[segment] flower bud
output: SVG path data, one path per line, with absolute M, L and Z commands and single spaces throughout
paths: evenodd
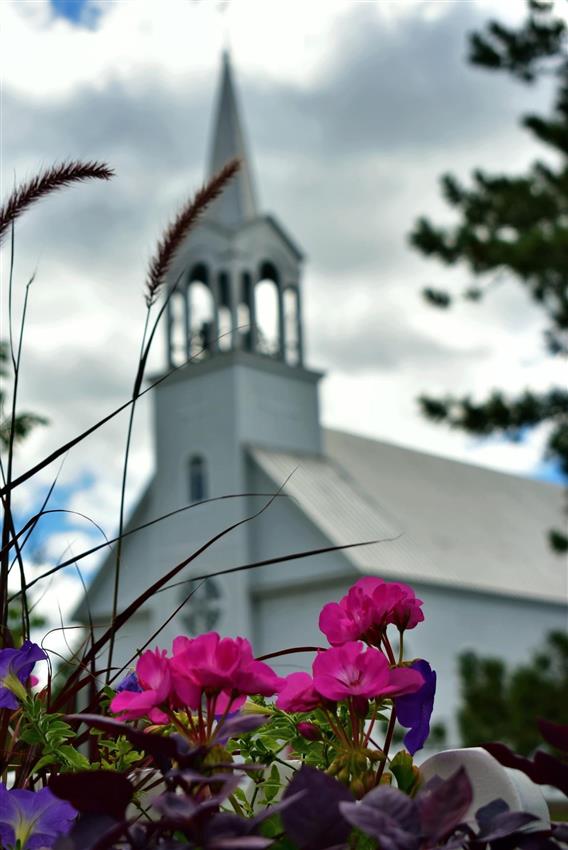
M 308 721 L 301 721 L 296 724 L 296 729 L 299 734 L 306 739 L 312 741 L 320 740 L 322 737 L 321 731 L 317 725 Z
M 364 782 L 361 778 L 357 777 L 350 782 L 350 789 L 355 797 L 357 799 L 361 799 L 365 794 L 366 790 Z

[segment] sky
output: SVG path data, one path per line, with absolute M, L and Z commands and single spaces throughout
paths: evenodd
M 0 173 L 2 196 L 43 167 L 65 158 L 106 160 L 117 172 L 111 184 L 78 186 L 42 203 L 17 224 L 15 249 L 14 312 L 16 322 L 27 280 L 35 273 L 26 325 L 20 406 L 48 416 L 50 426 L 36 430 L 15 462 L 20 472 L 124 401 L 130 393 L 144 316 L 143 285 L 147 265 L 162 228 L 203 179 L 222 48 L 230 49 L 261 208 L 276 215 L 308 256 L 303 281 L 307 364 L 326 373 L 321 395 L 323 424 L 513 473 L 554 477 L 554 470 L 540 462 L 544 433 L 533 433 L 520 445 L 474 439 L 424 421 L 415 400 L 420 393 L 469 392 L 478 399 L 495 387 L 540 389 L 561 378 L 544 354 L 542 317 L 516 283 L 506 280 L 483 305 L 463 304 L 448 312 L 435 311 L 419 297 L 423 285 L 458 288 L 471 281 L 462 269 L 448 270 L 410 250 L 407 236 L 421 213 L 443 223 L 453 220 L 439 193 L 439 177 L 448 170 L 466 180 L 473 169 L 520 171 L 543 152 L 517 124 L 521 113 L 548 109 L 550 91 L 531 89 L 467 65 L 467 33 L 483 25 L 490 13 L 508 22 L 523 17 L 523 0 L 427 0 L 420 2 L 257 0 L 153 0 L 3 0 Z M 93 538 L 93 521 L 110 537 L 115 527 L 126 421 L 121 416 L 66 456 L 61 471 L 52 466 L 17 494 L 16 505 L 22 516 L 41 498 L 56 472 L 60 478 L 51 505 L 87 514 L 88 518 L 56 514 L 35 553 L 39 564 L 80 548 Z M 152 472 L 151 408 L 147 398 L 137 413 L 128 492 L 130 505 Z M 2 338 L 7 336 L 6 308 L 8 256 L 2 256 Z M 149 371 L 163 367 L 163 340 L 159 339 Z

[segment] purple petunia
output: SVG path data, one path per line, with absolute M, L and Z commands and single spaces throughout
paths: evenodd
M 9 648 L 0 650 L 0 708 L 17 709 L 20 701 L 25 694 L 24 686 L 27 681 L 36 662 L 47 659 L 46 653 L 36 644 L 26 640 L 19 649 Z
M 116 688 L 117 693 L 125 691 L 141 693 L 143 689 L 138 679 L 136 672 L 132 671 L 122 679 Z
M 424 680 L 424 684 L 415 692 L 396 697 L 395 702 L 397 717 L 400 724 L 409 729 L 404 738 L 404 743 L 409 753 L 413 755 L 422 748 L 430 733 L 430 719 L 433 709 L 436 686 L 436 673 L 431 668 L 427 661 L 420 659 L 411 663 L 411 668 L 419 672 Z
M 21 848 L 21 850 L 42 850 L 53 847 L 57 838 L 68 833 L 77 814 L 76 810 L 68 803 L 57 798 L 47 787 L 36 792 L 20 789 L 7 790 L 0 782 L 0 846 L 7 848 Z

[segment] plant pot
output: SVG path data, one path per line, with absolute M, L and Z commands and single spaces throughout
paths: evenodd
M 436 775 L 446 780 L 461 767 L 465 768 L 474 792 L 473 801 L 464 818 L 468 823 L 475 824 L 475 812 L 481 807 L 496 799 L 503 799 L 512 811 L 528 812 L 539 819 L 526 828 L 531 831 L 550 827 L 550 819 L 547 804 L 540 788 L 535 784 L 521 771 L 503 766 L 482 747 L 446 750 L 427 759 L 419 768 L 426 782 Z

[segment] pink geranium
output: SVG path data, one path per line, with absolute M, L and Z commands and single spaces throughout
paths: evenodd
M 168 715 L 159 707 L 167 704 L 171 695 L 172 683 L 169 662 L 166 656 L 166 651 L 157 649 L 153 651 L 149 650 L 141 655 L 136 666 L 136 673 L 139 684 L 142 690 L 138 691 L 123 690 L 115 695 L 110 705 L 110 709 L 113 713 L 121 715 L 122 719 L 131 720 L 147 716 L 155 723 L 164 723 L 168 721 Z
M 297 672 L 287 676 L 276 700 L 276 707 L 282 711 L 293 712 L 304 712 L 312 710 L 322 703 L 322 698 L 314 686 L 314 682 L 311 676 L 305 672 Z
M 338 701 L 353 697 L 369 699 L 377 699 L 411 693 L 419 689 L 423 683 L 423 678 L 418 671 L 407 668 L 396 668 L 391 670 L 387 660 L 381 652 L 360 642 L 349 642 L 318 653 L 313 664 L 313 686 L 318 693 L 330 700 Z
M 322 610 L 319 621 L 320 628 L 333 646 L 338 646 L 350 641 L 361 639 L 378 646 L 382 635 L 388 624 L 395 624 L 400 631 L 414 627 L 425 618 L 421 610 L 422 601 L 417 599 L 412 589 L 403 583 L 386 582 L 378 578 L 366 577 L 359 580 L 338 603 L 328 603 Z
M 269 696 L 277 692 L 283 680 L 275 674 L 269 666 L 255 659 L 249 641 L 243 638 L 222 638 L 214 631 L 195 638 L 179 637 L 174 640 L 171 667 L 174 688 L 179 701 L 193 708 L 199 708 L 202 694 L 216 699 L 215 711 L 220 712 L 238 708 L 245 700 L 246 695 L 255 694 Z

